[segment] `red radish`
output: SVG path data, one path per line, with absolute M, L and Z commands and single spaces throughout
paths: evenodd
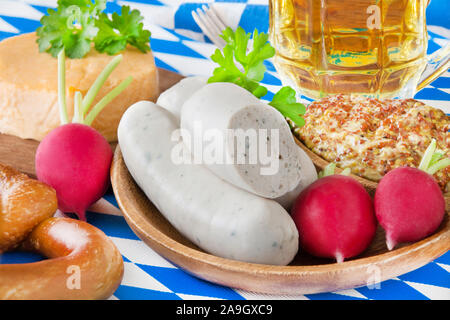
M 300 244 L 302 248 L 314 256 L 330 258 L 334 258 L 339 262 L 357 255 L 364 251 L 370 244 L 375 234 L 377 224 L 373 207 L 372 199 L 362 185 L 353 178 L 342 175 L 326 175 L 314 182 L 301 192 L 292 209 L 292 216 L 299 232 Z
M 40 144 L 36 153 L 35 165 L 38 179 L 53 187 L 57 193 L 59 209 L 64 212 L 75 212 L 81 220 L 85 220 L 85 210 L 104 195 L 109 185 L 109 171 L 113 155 L 110 145 L 101 134 L 89 126 L 83 124 L 69 123 L 58 127 L 50 132 Z
M 62 49 L 58 56 L 58 94 L 61 120 L 62 125 L 53 130 L 42 140 L 37 149 L 35 161 L 36 172 L 38 179 L 53 187 L 57 194 L 59 209 L 64 212 L 75 212 L 81 220 L 85 220 L 85 212 L 87 208 L 103 196 L 109 185 L 109 172 L 113 154 L 110 146 L 106 139 L 98 132 L 89 126 L 101 110 L 113 99 L 128 86 L 131 81 L 131 77 L 126 79 L 104 97 L 87 113 L 92 102 L 109 75 L 120 62 L 122 58 L 120 54 L 108 64 L 88 91 L 83 101 L 80 91 L 75 93 L 74 114 L 73 121 L 79 123 L 68 123 L 65 96 L 65 53 Z
M 419 168 L 405 167 L 397 168 L 387 173 L 380 181 L 377 188 L 374 199 L 376 217 L 386 233 L 386 241 L 388 249 L 391 250 L 400 242 L 411 242 L 420 240 L 428 236 L 434 232 L 442 222 L 445 212 L 445 199 L 439 186 L 433 177 L 432 174 L 450 164 L 450 158 L 439 160 L 443 155 L 443 153 L 435 152 L 436 148 L 436 142 L 434 139 L 426 151 Z

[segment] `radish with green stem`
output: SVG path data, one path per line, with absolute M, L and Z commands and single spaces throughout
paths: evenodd
M 65 53 L 62 49 L 58 55 L 58 97 L 61 125 L 50 132 L 40 143 L 37 150 L 35 160 L 36 174 L 39 180 L 44 182 L 53 187 L 57 193 L 59 209 L 64 212 L 71 212 L 76 214 L 81 220 L 85 220 L 85 212 L 87 208 L 102 197 L 110 184 L 109 175 L 110 167 L 113 155 L 110 145 L 102 135 L 90 126 L 92 122 L 102 109 L 125 89 L 132 80 L 131 76 L 127 78 L 107 94 L 89 111 L 91 104 L 108 77 L 122 60 L 122 56 L 118 55 L 104 68 L 83 99 L 81 92 L 75 92 L 74 101 L 74 115 L 71 123 L 69 123 L 65 94 Z
M 399 242 L 411 242 L 420 240 L 430 235 L 438 228 L 442 221 L 445 214 L 445 199 L 441 190 L 438 184 L 432 175 L 438 171 L 450 165 L 450 158 L 444 158 L 444 153 L 436 148 L 436 141 L 433 139 L 426 151 L 418 168 L 408 167 L 403 167 L 397 168 L 389 172 L 381 179 L 376 190 L 374 200 L 376 217 L 386 233 L 386 243 L 389 250 L 392 250 Z

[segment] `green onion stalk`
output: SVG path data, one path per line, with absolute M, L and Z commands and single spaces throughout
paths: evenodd
M 98 76 L 97 78 L 91 86 L 83 98 L 81 91 L 76 91 L 74 95 L 74 114 L 72 119 L 72 123 L 78 123 L 90 126 L 96 117 L 109 103 L 129 86 L 133 79 L 130 75 L 108 93 L 91 108 L 90 108 L 96 96 L 110 75 L 116 68 L 124 57 L 120 54 L 111 60 Z M 58 100 L 61 125 L 69 123 L 65 91 L 66 84 L 65 55 L 64 48 L 58 53 Z

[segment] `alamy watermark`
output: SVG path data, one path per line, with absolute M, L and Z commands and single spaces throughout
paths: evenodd
M 366 285 L 368 289 L 381 289 L 381 268 L 375 265 L 371 265 L 367 267 L 366 273 L 368 277 L 366 281 Z
M 69 265 L 66 270 L 66 273 L 70 275 L 66 278 L 66 287 L 70 290 L 77 290 L 81 289 L 81 268 L 77 265 Z
M 274 175 L 279 171 L 280 153 L 279 129 L 227 129 L 223 130 L 215 129 L 203 129 L 201 122 L 194 122 L 192 130 L 182 129 L 178 129 L 172 132 L 171 141 L 177 142 L 172 149 L 171 155 L 171 159 L 174 164 L 203 164 L 207 165 L 218 164 L 238 164 L 260 165 L 260 175 Z
M 367 20 L 367 26 L 369 30 L 377 29 L 381 29 L 381 10 L 379 6 L 377 5 L 371 5 L 367 8 L 366 13 L 370 14 L 370 15 Z

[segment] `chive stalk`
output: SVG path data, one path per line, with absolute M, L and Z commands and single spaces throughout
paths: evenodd
M 74 97 L 74 114 L 72 120 L 73 123 L 79 123 L 87 125 L 91 125 L 96 117 L 104 108 L 108 104 L 124 90 L 130 84 L 133 79 L 131 76 L 128 77 L 108 93 L 94 106 L 90 112 L 86 115 L 93 101 L 109 76 L 122 60 L 122 55 L 118 55 L 109 62 L 96 79 L 89 89 L 84 99 L 80 91 L 76 91 Z M 68 122 L 67 108 L 65 92 L 66 83 L 65 82 L 65 53 L 63 48 L 58 55 L 58 99 L 61 124 L 67 124 Z
M 109 76 L 122 60 L 123 56 L 120 54 L 113 58 L 107 65 L 99 75 L 86 94 L 83 100 L 82 105 L 82 111 L 85 116 L 88 111 L 90 106 L 100 90 L 103 85 Z
M 323 176 L 327 176 L 335 174 L 334 173 L 336 168 L 336 164 L 334 163 L 335 162 L 331 163 L 324 168 L 323 172 Z
M 434 139 L 433 138 L 430 144 L 425 151 L 420 163 L 418 169 L 425 171 L 427 171 L 427 167 L 428 168 L 436 149 L 436 140 Z
M 436 150 L 432 157 L 430 162 L 430 166 L 438 162 L 445 154 L 446 153 L 442 150 L 436 149 Z
M 425 171 L 432 175 L 436 173 L 438 171 L 450 165 L 450 158 L 445 158 L 435 163 L 429 167 L 427 167 L 429 168 Z
M 83 114 L 81 108 L 82 99 L 82 95 L 81 92 L 77 91 L 76 90 L 74 97 L 74 113 L 72 122 L 75 123 L 83 123 Z
M 58 54 L 58 99 L 60 119 L 62 125 L 68 123 L 67 107 L 66 100 L 65 90 L 66 86 L 65 71 L 65 52 L 64 47 Z
M 421 161 L 419 165 L 418 169 L 422 170 L 432 175 L 438 171 L 450 165 L 450 158 L 440 159 L 446 154 L 441 150 L 437 149 L 436 140 L 433 138 L 430 144 L 425 151 Z
M 342 175 L 349 176 L 351 173 L 351 169 L 349 168 L 345 168 L 340 174 Z
M 336 166 L 337 168 L 336 163 L 332 162 L 331 161 L 324 169 L 324 170 L 319 172 L 318 174 L 318 178 L 326 177 L 327 176 L 333 175 L 335 174 Z M 349 176 L 351 173 L 351 169 L 349 168 L 345 168 L 339 173 L 340 175 Z
M 117 96 L 130 84 L 132 80 L 132 76 L 129 76 L 100 100 L 92 109 L 86 117 L 84 121 L 85 125 L 91 125 L 93 121 L 96 117 L 103 109 L 108 103 L 109 103 Z

